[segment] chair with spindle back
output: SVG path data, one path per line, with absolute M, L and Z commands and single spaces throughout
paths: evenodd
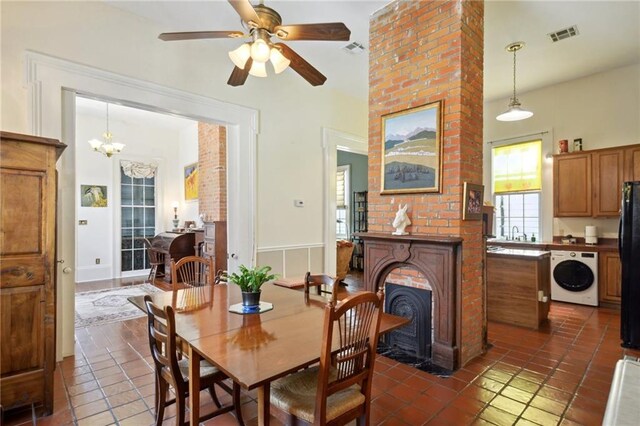
M 172 259 L 171 264 L 171 273 L 172 285 L 174 290 L 178 289 L 179 285 L 189 286 L 194 287 L 214 284 L 214 270 L 213 259 L 210 257 L 206 258 L 195 256 L 187 256 L 176 262 Z
M 153 248 L 151 241 L 146 237 L 141 239 L 146 251 L 149 259 L 150 269 L 148 280 L 152 285 L 157 277 L 164 277 L 164 272 L 158 272 L 158 267 L 165 264 L 164 254 L 160 252 Z
M 176 425 L 185 425 L 185 400 L 188 395 L 189 388 L 188 383 L 189 361 L 185 358 L 179 357 L 175 327 L 175 312 L 171 306 L 159 307 L 152 303 L 152 297 L 147 294 L 144 298 L 148 316 L 148 329 L 151 354 L 155 365 L 156 393 L 155 397 L 156 425 L 162 425 L 165 407 L 175 402 L 177 404 Z M 200 418 L 202 421 L 230 411 L 235 411 L 239 425 L 243 425 L 240 401 L 240 386 L 234 382 L 232 390 L 223 381 L 228 377 L 214 366 L 204 360 L 200 362 L 201 382 L 201 390 L 207 389 L 218 410 Z M 232 404 L 222 407 L 213 388 L 216 384 L 232 396 Z M 173 387 L 176 395 L 175 399 L 166 400 L 169 384 Z
M 356 418 L 358 425 L 368 425 L 370 413 L 371 387 L 380 323 L 382 304 L 382 293 L 363 292 L 347 297 L 337 307 L 330 301 L 325 307 L 324 325 L 319 366 L 300 371 L 272 382 L 271 387 L 271 404 L 294 417 L 316 425 L 324 425 L 345 424 Z M 339 348 L 331 347 L 334 341 L 339 342 Z

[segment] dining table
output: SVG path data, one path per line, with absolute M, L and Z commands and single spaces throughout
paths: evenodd
M 240 288 L 232 284 L 222 284 L 182 289 L 152 294 L 152 302 L 159 307 L 172 306 L 175 312 L 176 332 L 186 350 L 189 361 L 189 392 L 190 424 L 197 425 L 200 415 L 200 362 L 203 358 L 215 366 L 246 390 L 257 389 L 258 405 L 258 421 L 260 425 L 268 425 L 270 418 L 270 382 L 318 362 L 321 350 L 325 307 L 329 300 L 317 295 L 306 295 L 302 292 L 269 284 L 262 285 L 261 300 L 265 306 L 273 308 L 259 313 L 243 313 L 231 312 L 242 300 Z M 380 335 L 406 325 L 410 319 L 383 312 L 381 316 Z M 143 295 L 128 299 L 135 305 L 146 312 Z

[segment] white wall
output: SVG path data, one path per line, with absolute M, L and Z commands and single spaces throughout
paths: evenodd
M 499 122 L 494 118 L 507 108 L 508 99 L 484 103 L 484 137 L 486 142 L 544 131 L 549 131 L 543 150 L 543 157 L 547 152 L 557 153 L 557 141 L 567 139 L 571 142 L 576 138 L 583 138 L 583 150 L 634 144 L 640 143 L 640 64 L 635 64 L 529 92 L 517 94 L 524 107 L 534 112 L 533 118 L 517 122 Z M 548 178 L 543 181 L 543 239 L 548 240 L 553 235 L 563 235 L 584 236 L 584 225 L 598 225 L 600 237 L 617 238 L 618 219 L 564 218 L 553 219 L 552 161 L 545 160 L 543 166 L 543 173 Z M 485 142 L 484 161 L 484 188 L 490 188 L 490 174 L 491 144 Z M 491 199 L 490 191 L 486 191 L 486 198 Z
M 180 176 L 184 176 L 184 166 L 198 162 L 198 126 L 196 121 L 194 125 L 182 130 L 179 134 L 178 159 L 178 169 Z M 180 204 L 178 211 L 180 226 L 183 226 L 185 221 L 189 220 L 198 223 L 199 208 L 199 204 L 198 200 L 189 201 L 185 201 L 184 184 L 181 184 L 179 190 L 180 195 L 176 199 Z
M 167 43 L 157 40 L 157 34 L 168 30 L 100 2 L 5 2 L 2 6 L 1 26 L 2 92 L 2 130 L 28 133 L 27 110 L 28 94 L 24 86 L 22 62 L 24 51 L 28 49 L 205 96 L 255 108 L 260 111 L 257 166 L 257 247 L 287 246 L 322 243 L 323 223 L 321 126 L 367 137 L 367 100 L 356 100 L 323 87 L 313 87 L 291 70 L 265 79 L 250 77 L 243 87 L 234 88 L 225 84 L 233 67 L 226 53 L 234 45 L 233 41 Z M 297 209 L 293 205 L 293 198 L 305 199 L 306 207 Z
M 120 277 L 119 249 L 120 239 L 120 181 L 119 168 L 120 160 L 130 160 L 148 163 L 155 162 L 159 166 L 156 182 L 157 192 L 156 233 L 171 229 L 172 210 L 170 206 L 173 200 L 183 200 L 181 179 L 183 164 L 182 159 L 176 152 L 197 152 L 197 130 L 195 137 L 190 129 L 197 128 L 196 122 L 184 131 L 173 130 L 165 128 L 110 119 L 110 129 L 118 141 L 127 145 L 121 154 L 108 158 L 92 150 L 87 141 L 94 138 L 99 138 L 105 130 L 105 119 L 78 113 L 76 121 L 76 179 L 78 192 L 83 184 L 107 186 L 108 204 L 106 208 L 81 207 L 79 196 L 76 207 L 78 220 L 88 220 L 88 225 L 77 225 L 76 266 L 76 282 L 82 282 Z M 100 258 L 100 265 L 95 264 L 95 258 Z

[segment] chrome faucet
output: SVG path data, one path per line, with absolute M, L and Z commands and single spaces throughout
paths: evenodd
M 514 227 L 517 233 L 518 232 L 519 234 L 519 229 L 518 227 L 514 225 L 512 228 L 511 233 L 512 233 L 511 237 L 512 241 L 515 241 L 515 237 L 516 233 L 514 231 Z

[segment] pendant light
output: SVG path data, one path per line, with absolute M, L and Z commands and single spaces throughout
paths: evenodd
M 513 96 L 510 100 L 508 107 L 509 109 L 495 118 L 499 121 L 516 121 L 529 118 L 533 116 L 533 112 L 521 108 L 521 105 L 516 96 L 516 52 L 525 46 L 525 42 L 514 42 L 505 47 L 506 50 L 513 53 Z
M 113 134 L 109 130 L 109 103 L 106 103 L 106 132 L 102 134 L 104 141 L 102 141 L 95 139 L 88 141 L 91 147 L 94 151 L 99 152 L 106 156 L 110 158 L 114 154 L 118 154 L 124 149 L 125 145 L 121 143 L 113 142 Z

